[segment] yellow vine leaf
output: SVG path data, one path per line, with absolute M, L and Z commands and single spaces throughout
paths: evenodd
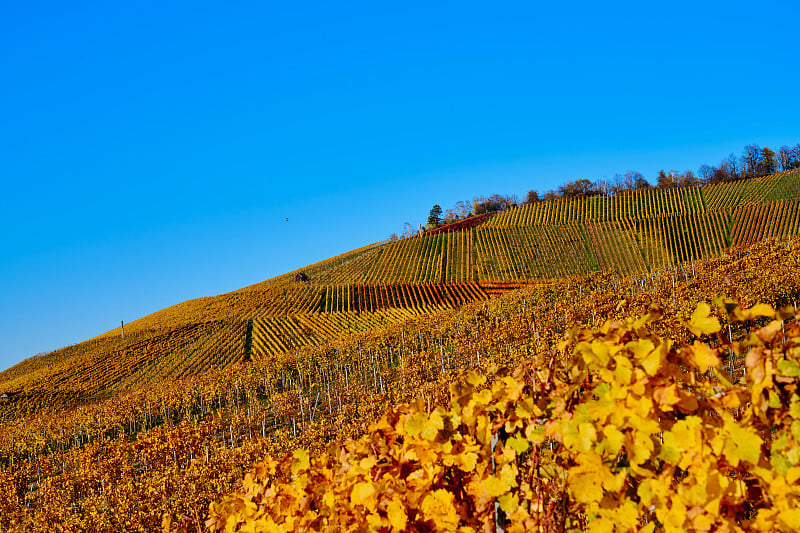
M 366 518 L 368 524 L 371 530 L 380 530 L 384 524 L 382 517 L 376 513 L 370 513 Z
M 543 413 L 533 401 L 532 398 L 522 398 L 517 403 L 515 414 L 522 419 L 528 419 L 535 418 Z
M 695 416 L 690 416 L 685 419 L 677 422 L 671 430 L 663 433 L 663 444 L 661 449 L 660 456 L 668 463 L 685 468 L 692 463 L 693 456 L 700 453 L 699 442 L 701 438 L 701 434 L 702 418 Z
M 771 305 L 767 304 L 760 303 L 742 312 L 743 318 L 745 320 L 752 320 L 759 317 L 771 317 L 775 316 L 775 310 Z
M 709 334 L 718 332 L 721 328 L 718 318 L 709 316 L 711 311 L 710 306 L 704 302 L 700 302 L 692 315 L 688 325 L 690 331 L 696 335 Z
M 655 529 L 655 523 L 654 521 L 650 521 L 649 523 L 640 529 L 639 528 L 639 533 L 652 533 Z
M 299 471 L 304 471 L 309 469 L 310 465 L 308 454 L 306 450 L 302 449 L 298 449 L 293 452 L 293 459 L 291 467 L 291 471 L 293 475 L 297 475 Z
M 483 481 L 483 487 L 487 496 L 491 498 L 497 497 L 507 492 L 511 487 L 500 479 L 493 476 L 491 476 Z
M 528 449 L 529 445 L 528 441 L 524 438 L 516 436 L 507 439 L 507 445 L 512 449 L 518 454 L 524 453 Z
M 766 343 L 772 341 L 778 334 L 782 329 L 782 321 L 778 320 L 774 320 L 762 328 L 756 331 L 756 335 L 761 341 Z
M 568 476 L 568 488 L 576 500 L 583 503 L 599 502 L 603 498 L 602 480 L 599 474 L 601 470 L 605 468 L 600 459 L 600 456 L 593 452 L 588 452 L 577 457 L 578 465 L 569 469 Z
M 764 352 L 760 349 L 754 346 L 747 354 L 745 358 L 745 365 L 748 373 L 756 384 L 763 382 L 767 376 L 765 365 L 766 358 Z
M 391 525 L 394 530 L 399 531 L 405 530 L 407 522 L 407 516 L 402 505 L 392 499 L 387 506 L 387 516 Z
M 512 513 L 519 508 L 519 496 L 514 493 L 508 493 L 503 495 L 498 498 L 498 502 L 502 510 L 507 513 Z
M 462 471 L 466 472 L 470 472 L 474 470 L 478 460 L 478 455 L 473 452 L 467 452 L 465 453 L 460 453 L 455 457 L 454 462 Z
M 701 373 L 705 373 L 709 367 L 715 367 L 720 365 L 721 363 L 714 350 L 710 348 L 707 344 L 697 341 L 695 341 L 690 352 L 690 357 L 692 362 Z
M 427 440 L 432 441 L 436 439 L 438 432 L 444 428 L 444 421 L 438 409 L 432 412 L 429 417 L 421 434 L 421 437 Z
M 479 374 L 474 371 L 469 371 L 465 377 L 465 381 L 474 387 L 478 387 L 486 382 L 487 380 L 486 376 Z
M 423 515 L 427 520 L 431 520 L 440 528 L 447 530 L 454 530 L 459 521 L 459 516 L 453 503 L 454 498 L 452 494 L 444 489 L 438 489 L 425 496 L 422 502 L 421 507 Z
M 636 506 L 632 501 L 628 500 L 613 512 L 614 522 L 617 526 L 617 531 L 626 531 L 635 530 L 639 523 L 639 515 Z
M 351 492 L 350 500 L 353 505 L 364 506 L 371 510 L 375 508 L 375 502 L 373 496 L 375 495 L 376 491 L 372 483 L 367 481 L 368 482 L 360 482 L 355 484 Z
M 657 387 L 653 393 L 653 398 L 662 410 L 668 411 L 672 410 L 672 406 L 679 402 L 680 399 L 677 393 L 677 385 L 674 383 L 669 385 Z
M 404 429 L 406 433 L 411 437 L 418 437 L 424 430 L 428 421 L 428 417 L 425 413 L 417 412 L 405 418 Z
M 594 516 L 588 523 L 589 529 L 594 533 L 613 533 L 615 529 L 615 524 L 614 520 L 606 517 L 600 516 Z
M 616 456 L 622 448 L 625 437 L 623 433 L 618 430 L 616 426 L 609 424 L 603 428 L 604 439 L 600 442 L 598 451 L 607 451 L 612 456 Z
M 669 348 L 668 343 L 662 342 L 661 344 L 650 351 L 643 357 L 639 360 L 642 367 L 649 376 L 655 376 L 661 367 Z
M 761 453 L 760 447 L 763 441 L 758 435 L 744 427 L 732 422 L 726 422 L 724 428 L 728 435 L 723 452 L 727 460 L 732 466 L 737 467 L 742 460 L 754 465 L 758 464 Z
M 778 519 L 781 524 L 785 527 L 791 530 L 792 529 L 797 528 L 800 523 L 800 509 L 796 508 L 792 508 L 790 509 L 786 509 L 782 511 L 778 514 Z
M 588 423 L 579 424 L 578 429 L 580 449 L 587 451 L 592 448 L 592 444 L 596 441 L 597 435 L 595 428 L 592 424 Z

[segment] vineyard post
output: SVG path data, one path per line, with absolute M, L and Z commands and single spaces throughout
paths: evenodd
M 502 527 L 503 515 L 499 502 L 495 497 L 494 504 L 494 511 L 495 531 L 498 533 L 502 533 L 506 530 Z M 492 473 L 496 474 L 496 467 L 494 455 L 495 449 L 499 441 L 499 434 L 494 432 L 491 435 L 490 446 L 491 444 L 492 455 L 491 459 Z
M 302 390 L 301 388 L 298 392 L 299 402 L 301 411 L 302 421 L 302 427 L 305 427 L 305 415 L 304 411 L 303 400 Z
M 733 351 L 729 348 L 728 350 L 729 354 L 728 358 L 729 368 L 729 372 L 732 380 L 734 377 L 734 362 L 733 360 L 734 356 Z M 731 327 L 730 323 L 728 323 L 728 342 L 731 343 L 733 342 Z
M 310 422 L 313 422 L 314 415 L 316 414 L 317 410 L 318 402 L 320 394 L 320 392 L 318 391 L 313 408 L 313 410 L 310 415 Z

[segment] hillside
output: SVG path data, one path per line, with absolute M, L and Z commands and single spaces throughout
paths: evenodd
M 582 389 L 590 400 L 592 377 L 575 371 L 582 368 L 563 354 L 564 335 L 585 340 L 620 331 L 604 322 L 626 320 L 620 339 L 628 351 L 638 346 L 629 335 L 645 335 L 638 317 L 657 308 L 661 318 L 647 322 L 651 342 L 668 339 L 671 365 L 660 383 L 667 390 L 676 390 L 674 380 L 685 372 L 677 363 L 689 344 L 701 354 L 696 338 L 685 326 L 695 321 L 695 303 L 720 297 L 737 299 L 746 308 L 759 301 L 785 307 L 786 355 L 795 354 L 800 337 L 791 314 L 800 295 L 800 241 L 795 239 L 733 248 L 723 255 L 695 262 L 692 269 L 661 269 L 642 276 L 615 276 L 605 273 L 529 286 L 488 301 L 474 302 L 349 336 L 321 346 L 308 346 L 248 364 L 236 363 L 183 379 L 163 380 L 74 409 L 4 422 L 0 434 L 0 529 L 11 531 L 152 531 L 164 526 L 169 531 L 197 531 L 210 515 L 215 528 L 246 522 L 253 512 L 268 512 L 276 520 L 298 511 L 304 522 L 318 516 L 303 504 L 302 489 L 277 487 L 285 504 L 262 508 L 267 499 L 265 472 L 246 478 L 250 492 L 227 499 L 223 496 L 237 490 L 253 463 L 303 447 L 311 451 L 312 458 L 297 451 L 288 458 L 286 480 L 305 469 L 316 477 L 327 447 L 349 437 L 357 438 L 392 405 L 416 400 L 414 410 L 399 405 L 395 411 L 424 421 L 437 405 L 450 410 L 449 397 L 466 370 L 474 369 L 520 393 L 523 382 L 509 380 L 510 367 L 535 371 L 539 383 L 553 383 L 548 392 L 562 408 Z M 737 348 L 714 348 L 709 363 L 724 370 L 726 383 L 743 377 L 745 352 Z M 662 389 L 662 407 L 638 415 L 647 417 L 647 435 L 636 437 L 658 447 L 658 434 L 673 426 L 652 428 L 654 419 L 676 424 L 684 415 L 674 411 Z M 752 332 L 764 322 L 743 322 L 717 309 L 712 315 L 726 327 L 723 342 L 755 342 Z M 340 520 L 366 520 L 365 509 L 349 496 L 352 477 L 341 481 L 344 501 L 332 500 Z M 388 460 L 379 441 L 369 440 L 366 453 L 345 470 L 357 476 Z M 541 478 L 549 494 L 544 512 L 558 525 L 564 487 L 552 484 L 553 475 Z M 552 440 L 538 443 L 544 468 L 574 468 L 575 457 L 555 455 Z M 733 513 L 747 513 L 750 508 L 733 494 L 725 496 L 727 515 L 708 514 L 706 520 L 733 520 Z M 591 501 L 569 500 L 569 513 L 584 526 Z M 490 505 L 478 502 L 473 515 L 463 514 L 465 524 L 489 520 Z M 491 451 L 486 442 L 474 450 L 481 472 L 486 473 Z M 446 479 L 422 476 L 433 491 L 456 486 Z M 638 501 L 632 504 L 638 520 L 652 520 L 652 511 Z M 403 508 L 409 511 L 419 504 L 412 491 L 403 496 Z M 338 459 L 363 449 L 350 444 L 346 449 L 330 451 Z M 505 423 L 504 413 L 491 414 L 498 435 Z M 667 504 L 653 498 L 658 513 L 666 512 L 674 498 L 664 497 Z M 749 404 L 749 390 L 736 390 L 733 397 Z M 501 387 L 491 401 L 503 401 L 508 390 Z M 317 477 L 312 487 L 325 491 L 326 479 Z M 419 445 L 414 453 L 445 453 Z M 426 514 L 407 514 L 408 519 L 425 522 Z M 758 475 L 764 477 L 770 464 L 766 459 Z M 620 498 L 626 495 L 609 486 L 608 493 Z M 791 530 L 780 526 L 775 515 L 773 530 Z M 780 320 L 768 338 L 782 331 Z M 555 388 L 574 379 L 571 389 Z M 647 461 L 663 461 L 657 451 Z M 796 387 L 795 377 L 780 386 Z M 399 442 L 388 433 L 390 447 Z M 461 516 L 448 514 L 445 524 Z M 605 376 L 624 375 L 605 369 Z M 386 432 L 363 436 L 372 440 Z M 748 476 L 747 484 L 761 487 Z
M 22 362 L 0 373 L 0 394 L 6 395 L 0 408 L 0 416 L 7 419 L 78 404 L 132 388 L 249 361 L 264 361 L 307 345 L 323 345 L 340 337 L 400 322 L 407 318 L 486 299 L 526 285 L 550 284 L 557 280 L 604 271 L 619 276 L 640 276 L 657 270 L 682 268 L 693 261 L 717 256 L 729 247 L 796 235 L 800 224 L 800 171 L 795 170 L 754 179 L 709 186 L 658 190 L 523 205 L 489 217 L 483 216 L 411 238 L 375 243 L 230 293 L 187 301 L 126 324 L 123 339 L 119 327 L 88 341 Z M 306 273 L 308 282 L 295 282 L 297 272 Z

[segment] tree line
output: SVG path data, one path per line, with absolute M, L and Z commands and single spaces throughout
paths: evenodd
M 706 164 L 700 165 L 696 173 L 689 170 L 682 172 L 660 170 L 655 178 L 655 185 L 651 184 L 640 172 L 631 170 L 613 177 L 593 180 L 577 179 L 567 182 L 555 190 L 540 191 L 533 189 L 528 191 L 523 201 L 515 194 L 509 195 L 494 194 L 488 197 L 478 196 L 470 200 L 456 202 L 453 208 L 445 210 L 437 203 L 430 211 L 425 225 L 415 228 L 406 221 L 403 237 L 410 236 L 474 216 L 496 211 L 502 211 L 522 203 L 537 203 L 560 199 L 572 199 L 655 189 L 662 189 L 723 183 L 764 176 L 774 173 L 800 168 L 800 143 L 793 146 L 783 145 L 777 151 L 754 144 L 746 145 L 740 157 L 732 153 L 715 166 Z M 398 237 L 393 233 L 391 238 Z

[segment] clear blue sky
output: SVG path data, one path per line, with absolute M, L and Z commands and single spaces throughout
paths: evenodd
M 774 147 L 800 142 L 796 22 L 800 12 L 796 1 L 496 3 L 438 2 L 367 3 L 235 2 L 42 2 L 4 1 L 0 29 L 0 369 L 34 354 L 77 342 L 184 299 L 230 291 L 402 231 L 404 222 L 422 223 L 434 202 L 446 207 L 474 196 L 554 188 L 570 178 L 599 178 L 635 168 L 652 181 L 658 169 L 695 170 L 702 163 L 713 164 L 751 142 Z

